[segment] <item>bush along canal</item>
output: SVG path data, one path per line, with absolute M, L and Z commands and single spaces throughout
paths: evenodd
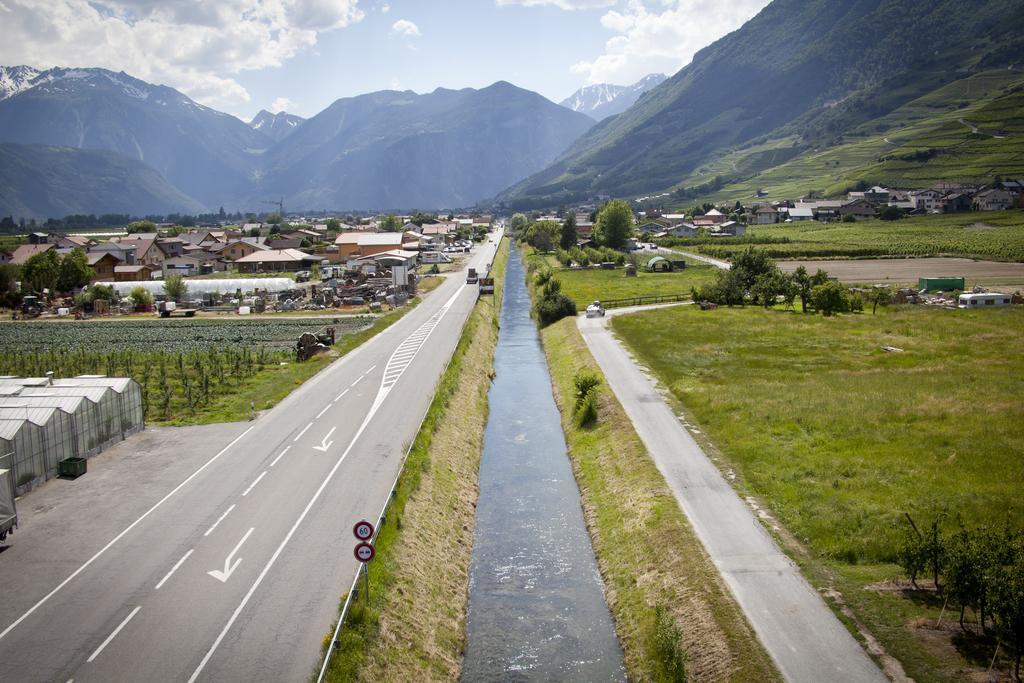
M 476 515 L 475 540 L 471 564 L 466 650 L 461 679 L 468 682 L 496 680 L 625 681 L 622 653 L 603 594 L 602 584 L 582 513 L 578 490 L 566 452 L 559 412 L 553 399 L 546 360 L 530 312 L 531 304 L 520 254 L 513 248 L 508 266 L 495 364 L 496 377 L 488 395 L 490 408 L 479 475 L 480 490 Z

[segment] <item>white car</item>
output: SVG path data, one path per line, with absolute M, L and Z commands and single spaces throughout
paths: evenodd
M 586 312 L 586 317 L 588 318 L 603 317 L 605 314 L 605 309 L 601 305 L 600 301 L 595 301 L 587 307 Z

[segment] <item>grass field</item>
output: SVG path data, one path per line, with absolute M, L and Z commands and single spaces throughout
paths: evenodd
M 872 314 L 828 318 L 781 311 L 723 308 L 710 313 L 683 306 L 613 319 L 614 329 L 669 389 L 735 473 L 739 492 L 758 498 L 810 552 L 800 559 L 814 581 L 836 585 L 855 612 L 918 681 L 959 680 L 958 667 L 986 667 L 993 649 L 955 650 L 948 633 L 920 625 L 936 622 L 941 606 L 924 598 L 900 599 L 900 593 L 865 590 L 871 584 L 901 577 L 893 563 L 904 510 L 924 521 L 940 510 L 969 524 L 1024 523 L 1024 511 L 1017 504 L 1024 475 L 1024 325 L 1024 309 L 1019 307 L 972 312 L 900 307 Z M 886 353 L 881 346 L 900 347 L 904 352 Z
M 604 583 L 607 599 L 624 653 L 629 681 L 673 681 L 664 665 L 664 652 L 659 650 L 655 613 L 658 606 L 664 609 L 682 633 L 681 643 L 688 681 L 772 681 L 781 679 L 707 556 L 663 478 L 646 451 L 619 402 L 603 382 L 599 390 L 598 423 L 590 428 L 578 429 L 572 416 L 575 374 L 582 370 L 601 373 L 577 328 L 575 318 L 567 318 L 545 328 L 541 334 L 575 477 L 580 489 L 585 518 Z
M 368 609 L 357 601 L 341 633 L 341 644 L 332 658 L 327 681 L 457 681 L 465 639 L 464 625 L 468 595 L 469 565 L 473 542 L 479 460 L 482 450 L 493 356 L 498 334 L 498 315 L 503 273 L 509 249 L 506 241 L 495 260 L 496 296 L 480 298 L 411 449 L 385 523 L 376 542 L 377 555 L 370 567 L 373 601 Z
M 773 258 L 820 258 L 888 256 L 931 256 L 944 255 L 1024 262 L 1024 210 L 999 212 L 976 212 L 912 217 L 897 221 L 866 220 L 853 223 L 822 223 L 815 221 L 752 227 L 749 233 L 755 236 L 788 237 L 791 242 L 753 246 L 768 252 Z M 728 258 L 744 249 L 746 245 L 712 246 L 700 246 L 700 252 L 719 258 Z
M 576 303 L 578 309 L 582 310 L 593 301 L 657 295 L 689 294 L 692 287 L 698 287 L 713 279 L 715 268 L 708 266 L 700 265 L 686 268 L 682 271 L 667 273 L 649 273 L 642 266 L 636 277 L 626 277 L 622 268 L 607 270 L 593 268 L 573 270 L 564 269 L 556 270 L 554 275 L 561 283 L 562 291 Z M 552 257 L 542 257 L 528 249 L 526 258 L 535 262 L 541 260 L 550 267 L 558 266 Z

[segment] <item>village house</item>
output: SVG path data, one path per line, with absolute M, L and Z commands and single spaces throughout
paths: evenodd
M 310 255 L 294 249 L 275 250 L 269 249 L 250 254 L 239 259 L 234 262 L 240 272 L 247 273 L 296 271 L 305 269 L 320 261 L 319 257 Z
M 134 265 L 114 265 L 114 281 L 119 282 L 146 281 L 151 280 L 153 272 L 157 270 L 156 267 L 146 264 L 138 264 Z
M 848 216 L 852 216 L 859 219 L 873 218 L 877 215 L 877 211 L 873 202 L 866 199 L 856 199 L 843 203 L 839 208 L 839 214 L 844 217 Z
M 666 232 L 669 236 L 682 238 L 695 237 L 699 232 L 700 228 L 694 224 L 686 223 L 678 223 L 669 228 Z
M 150 266 L 159 271 L 162 261 L 166 259 L 167 255 L 159 244 L 155 235 L 151 237 L 147 235 L 143 237 L 118 238 L 115 243 L 124 246 L 135 246 L 135 263 L 127 265 L 143 264 Z
M 1004 189 L 994 188 L 983 190 L 974 195 L 973 202 L 976 209 L 980 211 L 998 211 L 1010 209 L 1014 206 L 1016 198 L 1012 193 Z
M 54 244 L 59 249 L 73 249 L 77 248 L 86 251 L 95 242 L 86 237 L 77 235 L 50 233 L 48 242 Z
M 777 223 L 779 219 L 779 212 L 772 205 L 763 204 L 757 206 L 752 215 L 752 224 L 757 225 L 768 225 Z
M 56 250 L 56 245 L 44 242 L 40 243 L 19 245 L 12 254 L 9 263 L 18 266 L 24 265 L 32 256 L 52 250 Z
M 121 260 L 114 253 L 106 251 L 95 251 L 87 254 L 87 262 L 93 273 L 90 282 L 94 283 L 99 282 L 112 282 L 116 280 L 115 272 L 115 268 L 121 264 Z
M 271 247 L 258 242 L 240 239 L 237 240 L 211 246 L 208 250 L 211 254 L 214 254 L 229 261 L 234 261 L 259 251 L 265 251 Z

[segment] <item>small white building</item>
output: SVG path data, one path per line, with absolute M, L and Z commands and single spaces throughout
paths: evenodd
M 1005 306 L 1011 304 L 1011 297 L 1009 294 L 997 293 L 964 293 L 959 296 L 958 305 L 959 308 L 969 309 L 978 308 L 989 306 Z

